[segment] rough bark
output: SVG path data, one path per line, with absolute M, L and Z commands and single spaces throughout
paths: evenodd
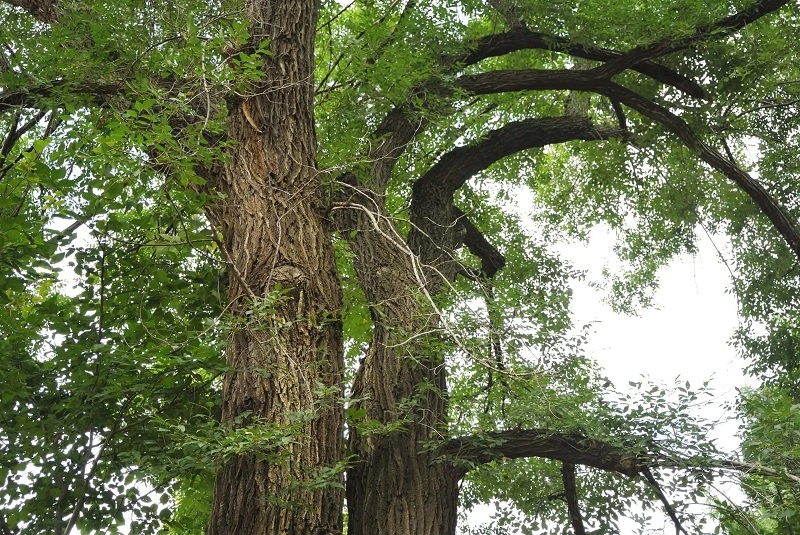
M 261 451 L 232 458 L 221 468 L 216 480 L 209 534 L 309 534 L 340 533 L 343 495 L 339 478 L 321 486 L 309 484 L 323 467 L 332 467 L 343 458 L 343 414 L 338 402 L 342 377 L 341 298 L 330 235 L 323 223 L 319 198 L 313 114 L 313 44 L 317 5 L 314 0 L 253 0 L 247 5 L 252 21 L 253 48 L 267 38 L 272 53 L 264 59 L 265 79 L 231 107 L 228 134 L 236 142 L 222 173 L 209 183 L 209 188 L 224 194 L 224 199 L 209 209 L 211 219 L 220 228 L 231 273 L 228 297 L 230 310 L 242 322 L 234 326 L 227 349 L 227 363 L 235 369 L 224 378 L 222 421 L 229 425 L 264 423 L 294 429 L 293 441 L 281 450 L 266 445 Z M 256 306 L 266 296 L 274 300 L 274 305 Z M 330 387 L 323 394 L 319 385 Z
M 439 462 L 439 455 L 430 445 L 446 435 L 445 371 L 440 349 L 429 344 L 433 336 L 420 336 L 421 333 L 436 333 L 439 321 L 420 290 L 425 287 L 418 261 L 406 244 L 391 220 L 386 217 L 381 198 L 373 192 L 357 192 L 336 207 L 335 216 L 338 226 L 349 239 L 355 260 L 355 270 L 370 306 L 374 327 L 372 341 L 354 381 L 353 395 L 361 407 L 367 409 L 366 420 L 380 423 L 380 428 L 367 431 L 357 425 L 351 426 L 348 446 L 355 457 L 347 475 L 348 535 L 450 534 L 455 532 L 459 473 L 448 464 Z

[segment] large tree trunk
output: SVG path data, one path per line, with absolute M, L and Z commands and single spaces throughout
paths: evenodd
M 337 220 L 353 251 L 355 270 L 370 306 L 374 328 L 372 342 L 354 381 L 353 396 L 367 412 L 365 419 L 382 423 L 382 428 L 362 430 L 357 424 L 350 428 L 349 446 L 355 457 L 347 475 L 348 535 L 446 535 L 455 533 L 459 472 L 439 457 L 434 446 L 446 438 L 446 379 L 441 349 L 428 343 L 435 340 L 438 318 L 423 293 L 422 272 L 396 228 L 385 215 L 379 195 L 366 193 L 352 197 L 344 214 L 338 214 Z M 421 337 L 425 332 L 433 332 L 433 336 Z
M 230 459 L 217 475 L 209 534 L 315 534 L 340 533 L 343 501 L 340 477 L 326 482 L 319 479 L 321 467 L 332 467 L 343 458 L 343 416 L 340 404 L 342 373 L 341 296 L 330 236 L 321 216 L 313 115 L 313 45 L 317 11 L 317 0 L 251 0 L 246 4 L 252 19 L 250 53 L 267 39 L 270 52 L 264 59 L 265 78 L 230 108 L 229 135 L 236 143 L 220 175 L 209 181 L 209 189 L 221 192 L 225 197 L 209 209 L 210 218 L 221 228 L 230 274 L 229 311 L 241 321 L 233 326 L 227 350 L 227 363 L 235 369 L 224 378 L 222 421 L 232 426 L 262 423 L 277 430 L 292 430 L 293 438 L 290 444 L 274 448 L 267 444 L 259 451 Z

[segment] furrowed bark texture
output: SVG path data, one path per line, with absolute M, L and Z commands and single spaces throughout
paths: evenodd
M 347 474 L 348 535 L 455 534 L 459 473 L 446 463 L 438 462 L 438 453 L 430 449 L 432 441 L 440 440 L 445 433 L 445 402 L 446 380 L 440 350 L 428 344 L 430 338 L 419 334 L 438 330 L 438 320 L 421 293 L 421 270 L 392 222 L 386 218 L 380 196 L 370 192 L 354 194 L 336 215 L 337 227 L 358 232 L 346 232 L 355 260 L 355 269 L 371 310 L 374 327 L 372 341 L 354 381 L 353 395 L 367 411 L 366 419 L 380 422 L 386 427 L 373 432 L 365 432 L 354 426 L 350 429 L 349 448 L 357 456 Z
M 315 0 L 252 0 L 247 4 L 253 21 L 251 46 L 268 39 L 271 54 L 264 59 L 265 79 L 230 109 L 228 135 L 237 142 L 221 175 L 210 182 L 225 198 L 209 209 L 211 219 L 222 231 L 230 268 L 229 310 L 242 321 L 228 338 L 227 363 L 236 369 L 224 378 L 222 420 L 232 426 L 259 422 L 294 431 L 290 443 L 277 447 L 264 446 L 259 452 L 237 456 L 227 462 L 217 475 L 209 534 L 315 534 L 340 533 L 344 491 L 332 485 L 308 485 L 320 468 L 333 466 L 343 458 L 343 414 L 338 402 L 342 377 L 341 297 L 330 236 L 321 219 L 313 115 L 313 41 L 317 6 Z M 252 303 L 269 294 L 276 301 L 259 308 Z M 319 384 L 330 387 L 328 394 L 320 394 Z

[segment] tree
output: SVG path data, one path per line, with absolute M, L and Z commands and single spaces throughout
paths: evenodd
M 687 520 L 664 489 L 693 496 L 714 471 L 754 467 L 718 459 L 704 427 L 687 417 L 693 395 L 687 385 L 674 403 L 655 390 L 638 400 L 609 401 L 602 378 L 581 352 L 568 317 L 569 279 L 578 275 L 548 247 L 553 240 L 583 238 L 593 226 L 604 224 L 620 236 L 619 254 L 630 268 L 613 281 L 612 295 L 621 310 L 646 304 L 659 267 L 680 252 L 693 251 L 697 229 L 729 235 L 743 317 L 754 327 L 740 333 L 744 350 L 759 350 L 778 329 L 792 340 L 800 238 L 795 191 L 797 125 L 796 6 L 777 0 L 735 4 L 591 2 L 576 6 L 527 2 L 331 2 L 262 0 L 170 3 L 7 0 L 1 8 L 0 115 L 5 136 L 0 153 L 3 249 L 2 375 L 5 381 L 2 463 L 6 494 L 0 532 L 105 529 L 132 514 L 135 530 L 196 530 L 184 509 L 199 506 L 216 470 L 207 533 L 341 533 L 346 495 L 347 534 L 455 533 L 459 503 L 502 497 L 527 514 L 550 503 L 546 518 L 576 533 L 615 525 L 621 506 L 636 498 L 661 504 L 680 530 Z M 528 229 L 508 200 L 529 190 L 536 232 Z M 756 370 L 797 369 L 796 363 L 760 350 Z M 748 173 L 744 148 L 753 137 L 762 145 L 756 173 Z M 797 482 L 790 473 L 763 469 L 761 475 Z M 658 469 L 682 470 L 668 485 Z
M 744 418 L 744 439 L 742 444 L 746 459 L 754 465 L 758 463 L 791 473 L 797 471 L 798 461 L 798 451 L 795 438 L 798 414 L 796 401 L 783 389 L 771 386 L 747 392 L 742 397 L 740 409 Z M 740 533 L 791 534 L 796 532 L 796 520 L 798 512 L 796 487 L 792 485 L 755 474 L 747 477 L 745 489 L 750 507 L 743 509 L 721 504 L 720 511 L 724 523 L 731 533 Z

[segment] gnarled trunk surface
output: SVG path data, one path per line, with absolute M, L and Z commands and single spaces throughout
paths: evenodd
M 258 422 L 293 433 L 291 443 L 276 448 L 267 443 L 261 451 L 231 458 L 217 475 L 209 534 L 313 534 L 340 533 L 343 496 L 340 480 L 319 483 L 320 470 L 343 460 L 343 416 L 340 404 L 342 373 L 341 295 L 329 230 L 324 227 L 319 199 L 313 112 L 313 43 L 317 12 L 316 0 L 250 0 L 247 5 L 252 21 L 252 50 L 268 39 L 270 54 L 264 57 L 265 78 L 231 107 L 228 134 L 236 143 L 220 176 L 213 178 L 208 185 L 225 197 L 209 210 L 212 221 L 221 228 L 230 273 L 229 310 L 240 319 L 229 338 L 226 362 L 235 369 L 226 376 L 223 389 L 223 422 L 235 426 Z M 271 300 L 258 307 L 264 296 Z M 330 388 L 320 393 L 320 384 Z
M 363 432 L 355 425 L 350 428 L 349 447 L 355 458 L 347 475 L 348 535 L 448 535 L 456 532 L 458 481 L 461 474 L 441 458 L 435 447 L 446 437 L 446 380 L 444 363 L 440 350 L 430 345 L 431 339 L 419 334 L 438 331 L 438 318 L 423 292 L 426 287 L 435 292 L 439 284 L 425 284 L 422 278 L 426 274 L 392 222 L 386 216 L 380 196 L 364 191 L 350 199 L 343 214 L 338 214 L 337 223 L 347 236 L 354 255 L 355 270 L 370 307 L 374 328 L 372 341 L 354 381 L 353 396 L 367 412 L 365 419 L 380 422 L 384 427 Z

